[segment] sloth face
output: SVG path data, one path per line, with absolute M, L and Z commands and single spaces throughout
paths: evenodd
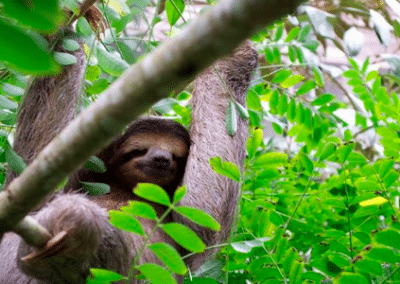
M 129 188 L 133 188 L 138 183 L 153 183 L 162 187 L 171 193 L 176 189 L 183 177 L 184 172 L 189 151 L 189 145 L 181 139 L 169 133 L 140 133 L 129 137 L 122 143 L 118 159 L 114 161 L 113 170 L 115 177 Z

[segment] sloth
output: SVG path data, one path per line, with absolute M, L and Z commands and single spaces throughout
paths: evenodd
M 92 196 L 91 199 L 95 201 L 103 207 L 109 210 L 113 209 L 117 209 L 121 206 L 126 205 L 127 201 L 137 198 L 133 195 L 132 190 L 138 183 L 152 183 L 161 186 L 172 197 L 175 190 L 181 183 L 185 170 L 190 144 L 190 137 L 188 131 L 180 124 L 168 119 L 153 117 L 141 118 L 130 125 L 124 134 L 112 142 L 113 143 L 97 155 L 104 163 L 107 170 L 105 173 L 95 173 L 85 169 L 80 169 L 70 184 L 70 187 L 73 191 L 79 189 L 81 181 L 86 182 L 99 182 L 111 185 L 112 189 L 111 194 L 104 195 Z
M 189 227 L 199 235 L 207 246 L 213 246 L 227 240 L 238 202 L 239 184 L 215 173 L 209 165 L 209 159 L 216 156 L 241 166 L 245 155 L 245 145 L 248 125 L 238 116 L 237 133 L 233 137 L 226 133 L 225 116 L 229 102 L 233 98 L 240 104 L 244 105 L 248 87 L 257 64 L 258 54 L 251 42 L 247 40 L 231 54 L 204 71 L 195 79 L 192 103 L 192 120 L 189 136 L 184 127 L 174 122 L 158 118 L 139 119 L 130 126 L 125 133 L 98 155 L 104 161 L 108 171 L 104 175 L 81 169 L 75 174 L 65 193 L 52 196 L 37 208 L 33 216 L 55 238 L 65 231 L 63 241 L 52 247 L 51 240 L 46 247 L 37 249 L 30 246 L 13 233 L 6 233 L 0 245 L 0 283 L 6 284 L 73 283 L 85 283 L 90 268 L 106 268 L 124 275 L 128 274 L 135 255 L 143 244 L 143 237 L 119 230 L 108 223 L 108 211 L 124 205 L 130 200 L 139 199 L 131 191 L 138 182 L 150 182 L 160 185 L 171 195 L 181 183 L 187 186 L 187 193 L 180 205 L 198 208 L 213 216 L 222 226 L 218 232 L 204 228 L 177 214 L 171 213 L 166 217 L 165 222 L 178 222 Z M 77 64 L 64 67 L 63 72 L 55 77 L 38 78 L 32 84 L 19 114 L 14 146 L 15 151 L 29 164 L 49 141 L 74 117 L 85 68 L 85 54 L 81 49 L 73 53 L 77 59 Z M 80 181 L 104 182 L 110 185 L 111 193 L 107 195 L 90 197 L 76 191 Z M 189 269 L 196 270 L 214 251 L 203 252 L 184 259 Z M 167 242 L 183 255 L 186 251 L 178 245 L 161 230 L 156 230 L 149 242 Z M 158 258 L 147 248 L 141 255 L 138 264 L 149 262 L 160 263 Z M 150 233 L 154 225 L 152 220 L 140 220 L 146 233 Z M 166 210 L 160 205 L 154 205 L 157 213 L 161 214 Z M 177 283 L 182 283 L 183 277 L 176 276 Z M 8 184 L 16 174 L 9 174 Z M 141 283 L 139 279 L 132 279 L 132 283 Z

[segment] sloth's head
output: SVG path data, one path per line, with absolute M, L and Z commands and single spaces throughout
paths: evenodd
M 157 184 L 172 194 L 180 183 L 183 177 L 190 146 L 190 137 L 188 131 L 181 125 L 171 120 L 151 117 L 139 119 L 129 126 L 125 134 L 115 140 L 110 146 L 100 153 L 99 157 L 105 162 L 107 169 L 107 176 L 114 178 L 129 188 L 133 188 L 136 184 L 145 182 Z

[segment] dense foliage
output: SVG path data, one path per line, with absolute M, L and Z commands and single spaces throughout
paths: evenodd
M 388 48 L 400 35 L 400 3 L 395 0 L 384 2 L 338 1 L 327 6 L 327 1 L 316 1 L 302 6 L 297 14 L 262 30 L 253 39 L 260 52 L 260 69 L 248 94 L 246 108 L 232 101 L 227 112 L 227 131 L 233 135 L 236 127 L 236 113 L 248 120 L 250 137 L 247 143 L 247 157 L 242 176 L 236 166 L 216 159 L 210 161 L 215 171 L 242 183 L 242 192 L 236 226 L 229 243 L 220 245 L 221 251 L 198 271 L 192 273 L 186 283 L 400 283 L 399 169 L 400 147 L 400 101 L 398 96 L 400 79 L 400 57 L 393 54 L 381 55 L 373 59 L 357 57 L 363 46 L 363 34 L 358 29 L 374 30 L 377 42 Z M 43 49 L 45 40 L 33 30 L 54 31 L 61 20 L 57 5 L 43 5 L 41 13 L 33 13 L 14 6 L 12 1 L 4 1 L 0 22 L 0 37 L 11 39 L 0 43 L 0 108 L 0 167 L 3 172 L 0 177 L 3 183 L 7 166 L 20 173 L 25 166 L 11 148 L 11 144 L 18 104 L 28 83 L 26 74 L 55 73 L 60 65 L 73 64 L 76 59 L 69 54 L 56 53 L 53 58 Z M 151 5 L 150 1 L 111 1 L 97 5 L 107 20 L 105 32 L 98 41 L 101 25 L 95 33 L 84 17 L 76 22 L 76 32 L 84 41 L 88 62 L 85 79 L 85 105 L 91 102 L 117 78 L 124 70 L 158 45 L 153 32 L 161 17 L 167 16 L 172 37 L 188 22 L 185 3 L 181 0 L 167 0 L 164 14 L 144 14 L 145 8 Z M 134 203 L 120 212 L 111 212 L 111 221 L 120 228 L 143 234 L 136 220 L 127 216 L 137 216 L 152 219 L 183 246 L 194 252 L 203 250 L 202 243 L 176 224 L 163 226 L 146 203 Z M 184 274 L 186 269 L 179 256 L 165 244 L 153 244 L 149 247 L 165 262 L 167 270 L 153 264 L 141 265 L 140 272 L 154 283 L 174 283 L 169 272 Z M 190 85 L 187 90 L 160 101 L 149 112 L 171 117 L 186 125 L 190 124 Z M 205 226 L 218 230 L 218 224 L 207 215 L 176 205 L 184 193 L 184 188 L 178 191 L 173 202 L 162 199 L 162 189 L 144 186 L 137 189 L 137 193 L 147 199 L 164 204 Z M 325 54 L 330 47 L 342 50 L 346 62 L 337 66 L 327 63 Z M 126 26 L 133 20 L 147 23 L 148 29 L 140 36 L 131 36 Z M 97 271 L 97 283 L 107 283 L 105 279 L 119 279 L 118 275 Z M 65 39 L 63 45 L 66 50 L 76 50 L 80 45 L 73 39 Z M 328 85 L 341 84 L 342 97 L 328 92 Z M 390 72 L 379 72 L 378 67 L 385 62 L 391 67 Z M 64 1 L 72 12 L 79 6 L 73 1 Z M 273 126 L 273 138 L 264 130 L 266 126 Z M 102 191 L 101 185 L 92 185 L 92 189 Z M 350 15 L 358 21 L 349 21 Z

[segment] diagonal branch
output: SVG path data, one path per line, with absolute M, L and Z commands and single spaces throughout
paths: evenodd
M 17 231 L 27 241 L 33 245 L 41 245 L 47 240 L 48 235 L 36 227 L 35 233 L 42 232 L 43 238 L 29 236 L 29 218 L 25 218 L 19 227 L 14 228 L 26 215 L 70 173 L 74 171 L 91 156 L 109 143 L 113 138 L 121 133 L 125 126 L 158 100 L 167 96 L 169 92 L 193 79 L 196 74 L 214 62 L 217 58 L 225 55 L 232 51 L 236 46 L 260 27 L 269 24 L 287 14 L 292 13 L 303 0 L 221 0 L 221 2 L 207 13 L 192 22 L 175 38 L 168 41 L 148 56 L 144 60 L 130 68 L 102 94 L 100 98 L 68 125 L 38 156 L 21 175 L 10 184 L 7 189 L 0 193 L 0 234 L 9 230 Z

